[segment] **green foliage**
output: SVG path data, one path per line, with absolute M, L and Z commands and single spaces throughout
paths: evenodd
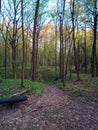
M 54 37 L 52 37 L 52 38 L 49 42 L 51 43 L 45 44 L 41 49 L 40 47 L 39 52 L 38 61 L 39 65 L 47 66 L 51 66 L 54 65 L 55 61 L 55 44 L 53 43 L 54 39 Z M 58 59 L 60 58 L 58 58 L 59 56 L 58 51 L 57 53 L 57 59 Z M 57 61 L 57 65 L 58 64 L 58 60 Z
M 52 18 L 55 18 L 57 16 L 57 12 L 52 12 L 51 15 Z
M 38 71 L 38 77 L 42 79 L 39 79 L 45 82 L 50 82 L 55 79 L 55 71 L 54 67 L 50 66 L 52 67 L 46 66 L 42 66 L 44 67 L 40 67 Z
M 62 82 L 58 81 L 57 82 L 55 81 L 56 82 L 51 82 L 51 84 L 53 84 L 57 86 L 61 89 L 69 94 L 70 96 L 75 97 L 82 97 L 86 99 L 95 100 L 97 100 L 98 102 L 98 93 L 97 95 L 98 87 L 98 77 L 94 78 L 90 78 L 92 77 L 88 74 L 80 74 L 81 80 L 79 81 L 75 80 L 78 78 L 76 78 L 76 74 L 72 74 L 72 79 L 67 79 L 64 88 Z
M 59 81 L 55 82 L 51 82 L 55 84 L 54 85 L 58 86 L 57 87 L 62 89 L 63 87 L 63 83 Z
M 29 80 L 25 80 L 24 83 L 24 88 L 21 88 L 21 80 L 19 79 L 15 80 L 11 79 L 5 79 L 7 80 L 3 80 L 0 84 L 0 97 L 8 97 L 15 93 L 20 92 L 24 89 L 28 88 L 29 86 L 33 88 L 30 90 L 30 94 L 32 91 L 34 94 L 34 91 L 39 90 L 41 94 L 43 92 L 46 86 L 44 83 L 34 82 L 33 82 Z

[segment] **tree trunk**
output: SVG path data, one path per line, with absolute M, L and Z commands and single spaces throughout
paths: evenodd
M 84 57 L 85 69 L 85 73 L 87 73 L 87 53 L 86 40 L 86 17 L 84 23 L 85 24 L 85 28 L 84 37 Z
M 13 78 L 16 79 L 16 47 L 14 45 L 12 48 L 12 66 L 13 74 Z M 14 43 L 13 42 L 13 44 L 14 44 Z
M 74 21 L 75 8 L 75 1 L 73 0 L 72 5 L 72 13 L 71 11 L 72 15 L 72 29 L 73 33 L 72 36 L 73 44 L 74 56 L 74 60 L 75 68 L 77 76 L 77 80 L 80 80 L 79 71 L 78 70 L 77 57 L 76 49 L 75 40 L 75 27 L 74 23 L 75 19 Z
M 36 35 L 36 67 L 37 69 L 38 61 L 38 47 L 39 37 L 39 33 L 41 32 L 37 32 Z
M 97 61 L 98 57 L 97 59 L 97 53 L 96 55 L 96 77 L 98 77 L 98 59 Z
M 96 54 L 96 36 L 97 36 L 97 0 L 95 0 L 95 3 L 94 3 L 94 30 L 93 31 L 94 40 L 93 40 L 93 46 L 92 46 L 92 56 L 91 56 L 91 74 L 93 78 L 95 76 L 95 68 L 96 68 L 96 74 L 98 73 L 97 71 L 98 67 L 96 65 L 97 65 L 97 54 Z M 95 66 L 96 66 L 96 67 Z
M 36 30 L 37 25 L 37 21 L 39 8 L 40 0 L 37 0 L 36 5 L 35 11 L 34 22 L 33 35 L 33 40 L 32 53 L 32 61 L 31 66 L 32 64 L 31 69 L 31 75 L 32 81 L 36 81 L 36 68 L 37 70 L 36 65 L 37 60 L 36 51 L 37 51 L 36 48 L 36 43 L 37 45 L 36 41 L 36 37 L 37 29 Z
M 1 0 L 0 1 L 0 13 L 1 11 Z
M 25 86 L 24 85 L 24 69 L 25 55 L 25 48 L 24 35 L 24 20 L 23 11 L 24 13 L 23 8 L 23 0 L 21 0 L 21 16 L 22 24 L 21 22 L 22 26 L 21 24 L 22 28 L 22 42 L 23 46 L 22 51 L 23 56 L 22 63 L 22 67 L 21 80 L 21 87 Z
M 80 61 L 80 41 L 79 41 L 79 27 L 78 27 L 78 21 L 77 21 L 77 54 L 79 55 L 77 56 L 77 64 L 78 64 L 78 69 L 80 71 L 81 61 Z M 78 19 L 77 19 L 78 20 Z
M 5 80 L 7 77 L 7 42 L 5 42 Z
M 57 17 L 56 19 L 55 23 L 56 21 L 55 26 L 55 74 L 57 78 Z
M 60 20 L 60 29 L 59 27 L 60 33 L 60 77 L 63 82 L 63 24 L 61 18 Z

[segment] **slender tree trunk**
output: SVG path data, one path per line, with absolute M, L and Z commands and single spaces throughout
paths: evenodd
M 16 79 L 16 48 L 13 44 L 12 51 L 12 66 L 13 74 L 13 78 Z
M 97 0 L 95 0 L 94 7 L 94 26 L 93 35 L 94 37 L 92 49 L 91 63 L 91 73 L 93 78 L 95 75 L 95 67 L 96 69 L 96 75 L 97 73 L 97 69 L 98 67 L 96 66 L 97 64 L 97 60 L 96 47 L 96 43 L 97 29 Z
M 16 17 L 17 13 L 16 6 L 16 0 L 14 0 L 13 3 L 14 8 L 14 12 L 13 25 L 13 31 L 12 36 L 11 43 L 10 43 L 12 47 L 12 62 L 13 74 L 13 78 L 16 79 L 16 46 L 17 48 L 16 44 L 17 30 L 17 22 Z
M 63 86 L 65 86 L 65 58 L 64 45 L 63 32 L 63 22 L 61 20 L 60 27 L 60 77 L 63 83 Z
M 23 50 L 22 54 L 23 53 L 22 66 L 21 80 L 21 87 L 25 86 L 24 85 L 24 70 L 25 56 L 25 47 L 24 34 L 24 20 L 23 11 L 24 13 L 23 8 L 23 0 L 21 0 L 21 14 L 22 24 L 21 22 L 22 26 L 21 24 L 22 28 L 22 41 L 23 45 L 22 52 Z
M 7 77 L 7 58 L 8 60 L 7 55 L 8 50 L 7 52 L 8 48 L 7 50 L 8 44 L 7 38 L 8 32 L 8 28 L 7 26 L 6 33 L 6 38 L 4 38 L 5 44 L 5 80 Z
M 56 17 L 55 26 L 55 74 L 57 78 L 57 19 Z
M 63 50 L 63 86 L 65 86 L 65 51 Z M 64 48 L 63 48 L 64 49 Z
M 74 23 L 75 19 L 74 20 L 75 10 L 75 1 L 73 0 L 72 5 L 72 13 L 71 11 L 72 15 L 72 28 L 73 32 L 72 36 L 73 44 L 74 56 L 74 60 L 75 68 L 77 76 L 77 80 L 81 80 L 80 79 L 78 68 L 77 59 L 76 47 L 75 42 L 75 27 Z
M 78 68 L 79 72 L 81 67 L 79 66 L 81 66 L 80 53 L 80 43 L 78 38 L 78 49 L 77 47 L 78 55 Z
M 96 77 L 98 77 L 98 62 L 97 53 L 96 56 Z
M 70 61 L 70 55 L 71 49 L 71 45 L 70 43 L 69 49 L 66 55 L 66 59 L 65 70 L 65 79 L 67 79 L 67 74 L 68 64 Z M 67 41 L 70 42 L 70 40 Z M 69 67 L 70 69 L 70 64 Z M 65 41 L 65 43 L 66 43 L 66 42 Z M 65 51 L 66 53 L 66 50 Z
M 59 27 L 60 33 L 60 77 L 62 81 L 63 75 L 63 31 L 62 33 L 63 29 L 62 25 L 63 27 L 62 22 L 60 19 L 60 29 Z
M 63 84 L 64 87 L 65 85 L 65 51 L 64 40 L 63 36 L 64 38 L 63 29 L 64 18 L 65 10 L 65 0 L 62 0 L 64 1 L 60 3 L 62 7 L 62 11 L 63 12 L 59 11 L 59 18 L 60 22 L 59 20 L 60 24 L 59 30 L 60 32 L 60 79 L 62 80 Z
M 0 13 L 1 11 L 1 0 L 0 1 Z
M 79 27 L 78 27 L 78 21 L 77 21 L 77 35 L 78 35 L 77 37 L 77 44 L 79 44 L 77 45 L 77 54 L 79 55 L 77 56 L 77 61 L 78 63 L 77 63 L 78 64 L 78 70 L 80 71 L 81 62 L 80 62 L 80 41 L 79 41 Z M 77 19 L 78 20 L 78 19 Z
M 84 22 L 85 26 L 84 39 L 84 57 L 85 69 L 85 73 L 87 73 L 87 53 L 86 40 L 86 18 L 85 16 L 85 21 Z
M 35 39 L 36 43 L 36 49 L 35 47 L 36 51 L 36 64 L 35 62 L 36 66 L 35 64 L 37 70 L 38 62 L 38 48 L 39 36 L 39 32 L 36 32 L 36 41 Z M 35 79 L 36 81 L 37 73 L 37 72 L 35 72 Z
M 7 77 L 7 42 L 5 42 L 5 80 Z
M 39 8 L 40 0 L 37 0 L 36 5 L 35 11 L 34 22 L 33 35 L 33 40 L 32 53 L 32 61 L 31 66 L 32 64 L 31 69 L 31 75 L 32 81 L 36 81 L 36 68 L 37 70 L 36 65 L 37 60 L 36 51 L 37 51 L 36 48 L 37 44 L 36 46 L 37 42 L 36 44 L 36 38 L 37 34 L 36 36 L 37 31 L 36 26 L 37 28 L 37 21 Z
M 36 37 L 36 69 L 38 65 L 38 49 L 39 37 L 39 33 L 41 32 L 37 32 Z
M 24 66 L 25 70 L 27 70 L 27 66 L 29 62 L 29 61 L 28 48 L 28 31 L 26 35 L 26 36 L 25 49 L 25 68 Z
M 6 33 L 2 31 L 4 31 L 4 27 L 2 23 L 2 27 L 0 29 L 3 39 L 4 39 L 5 48 L 4 52 L 5 51 L 4 63 L 5 71 L 5 80 L 7 77 L 7 59 L 8 59 L 7 55 L 8 49 L 7 50 L 8 46 L 8 42 L 7 38 L 8 34 L 8 27 L 10 26 L 6 26 Z M 8 23 L 8 25 L 9 25 L 9 24 Z

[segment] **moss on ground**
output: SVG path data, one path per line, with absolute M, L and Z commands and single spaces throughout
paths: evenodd
M 0 84 L 0 97 L 8 97 L 14 94 L 15 93 L 20 92 L 25 89 L 29 87 L 33 88 L 29 91 L 29 95 L 30 93 L 34 93 L 37 89 L 38 90 L 40 91 L 39 96 L 40 94 L 40 93 L 44 92 L 44 90 L 46 86 L 44 83 L 37 82 L 33 82 L 29 80 L 24 80 L 24 88 L 21 88 L 21 80 L 19 79 L 13 80 L 15 79 L 3 79 L 2 83 L 1 81 Z

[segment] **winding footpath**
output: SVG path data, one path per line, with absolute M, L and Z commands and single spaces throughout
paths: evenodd
M 98 103 L 96 102 L 89 102 L 84 99 L 79 98 L 73 99 L 66 94 L 55 86 L 50 86 L 46 88 L 45 92 L 41 97 L 35 98 L 34 95 L 28 96 L 29 100 L 24 103 L 18 105 L 11 109 L 8 109 L 0 110 L 0 130 L 18 130 L 16 129 L 25 130 L 98 130 Z

